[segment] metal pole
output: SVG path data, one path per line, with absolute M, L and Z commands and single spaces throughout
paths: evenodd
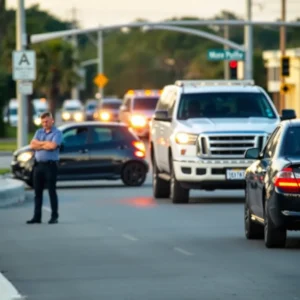
M 74 58 L 77 59 L 78 57 L 78 43 L 77 36 L 75 35 L 73 36 L 72 37 L 72 43 L 74 51 Z M 79 99 L 80 97 L 78 85 L 77 85 L 72 88 L 72 99 Z M 76 66 L 75 65 L 74 70 L 78 75 L 78 70 Z
M 17 87 L 16 91 L 18 102 L 18 117 L 17 140 L 17 144 L 18 148 L 22 147 L 28 144 L 28 122 L 27 101 L 27 96 L 20 93 L 20 83 L 19 81 L 16 83 Z M 16 14 L 16 50 L 21 51 L 26 50 L 27 44 L 26 28 L 24 0 L 18 0 L 18 4 Z
M 244 75 L 245 79 L 253 79 L 253 25 L 246 25 L 245 28 L 244 36 L 245 50 L 246 50 L 245 57 L 245 70 Z M 250 22 L 252 19 L 252 0 L 246 0 L 246 20 Z
M 98 55 L 98 74 L 103 74 L 104 65 L 103 62 L 103 34 L 102 30 L 99 30 L 98 33 L 97 45 Z M 103 100 L 104 93 L 104 89 L 100 87 L 98 89 L 99 94 L 100 94 L 99 101 L 100 103 L 102 98 Z
M 281 57 L 285 56 L 286 48 L 286 28 L 285 26 L 281 26 L 280 29 L 280 43 Z M 282 21 L 285 21 L 286 19 L 286 0 L 281 0 L 281 17 Z M 281 92 L 279 108 L 280 111 L 285 108 L 285 94 Z M 280 74 L 281 80 L 281 86 L 283 86 L 285 82 L 285 77 Z M 281 66 L 280 68 L 280 73 L 281 71 Z
M 224 78 L 225 80 L 229 80 L 230 79 L 229 76 L 230 78 L 229 62 L 226 60 L 224 60 Z M 229 40 L 230 36 L 229 38 L 229 27 L 230 26 L 226 25 L 224 27 L 224 39 L 225 39 Z M 226 45 L 224 45 L 224 49 L 226 50 L 230 48 Z

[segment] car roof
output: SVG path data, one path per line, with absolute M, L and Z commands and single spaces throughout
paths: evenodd
M 100 102 L 105 103 L 118 103 L 122 102 L 122 100 L 117 98 L 105 98 Z
M 73 127 L 85 127 L 83 126 L 95 127 L 101 125 L 101 126 L 120 127 L 127 127 L 127 125 L 123 123 L 117 122 L 109 122 L 91 121 L 83 121 L 85 122 L 76 123 L 76 122 L 65 124 L 58 126 L 58 129 L 63 130 Z
M 300 119 L 292 119 L 290 120 L 286 120 L 281 122 L 282 125 L 287 126 L 291 126 L 296 127 L 300 126 Z

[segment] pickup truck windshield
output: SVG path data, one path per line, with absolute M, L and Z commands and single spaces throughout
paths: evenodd
M 183 94 L 181 97 L 177 116 L 179 120 L 185 120 L 191 118 L 239 118 L 260 117 L 274 119 L 277 117 L 267 98 L 262 93 L 248 92 L 211 92 L 209 93 L 199 93 Z

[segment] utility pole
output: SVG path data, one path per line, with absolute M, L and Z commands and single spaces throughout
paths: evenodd
M 103 74 L 104 65 L 103 54 L 103 32 L 104 31 L 100 30 L 98 32 L 97 42 L 98 60 L 98 74 Z M 104 94 L 104 90 L 101 86 L 100 88 L 99 86 L 98 91 L 100 95 L 99 100 L 99 104 L 100 104 L 103 98 Z
M 281 55 L 280 62 L 281 62 L 281 58 L 285 56 L 286 48 L 286 28 L 285 26 L 281 26 L 280 29 L 280 47 Z M 286 0 L 281 0 L 281 21 L 286 21 Z M 279 109 L 280 111 L 285 108 L 285 94 L 280 91 L 280 102 Z M 285 82 L 285 78 L 281 73 L 281 63 L 280 64 L 280 70 L 281 86 L 283 86 Z
M 245 57 L 246 55 L 245 64 L 245 70 L 244 75 L 245 79 L 253 79 L 253 25 L 246 25 L 245 28 L 244 36 L 245 52 L 246 50 Z M 252 0 L 246 0 L 246 20 L 248 21 L 252 21 Z
M 73 35 L 72 38 L 72 43 L 74 50 L 74 59 L 77 60 L 78 58 L 78 42 L 77 35 Z M 72 29 L 76 29 L 77 25 L 77 10 L 74 6 L 72 9 Z M 72 88 L 72 99 L 79 99 L 80 97 L 79 89 L 78 85 L 77 85 Z M 74 70 L 78 75 L 78 70 L 76 65 L 74 68 Z
M 229 80 L 230 78 L 229 62 L 226 60 L 224 60 L 224 78 L 225 80 Z M 230 36 L 229 35 L 229 25 L 225 25 L 224 28 L 224 38 L 228 40 L 229 40 Z M 226 45 L 224 45 L 224 50 L 226 50 L 230 48 Z
M 20 81 L 17 81 L 16 84 L 17 89 L 16 91 L 18 103 L 18 118 L 17 139 L 17 143 L 18 149 L 28 144 L 28 118 L 27 99 L 26 95 L 20 93 Z M 25 17 L 25 11 L 24 0 L 18 0 L 16 15 L 16 51 L 22 51 L 26 50 L 27 44 L 26 24 Z

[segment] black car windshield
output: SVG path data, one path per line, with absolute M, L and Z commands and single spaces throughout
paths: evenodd
M 133 109 L 136 110 L 155 110 L 159 97 L 142 97 L 140 98 L 135 98 L 133 104 Z
M 300 158 L 300 126 L 298 127 L 290 127 L 287 131 L 286 135 L 283 142 L 284 151 L 284 155 L 286 156 L 290 156 L 294 157 L 296 156 Z
M 122 104 L 121 100 L 120 102 L 106 102 L 105 104 L 105 101 L 102 105 L 102 109 L 104 109 L 111 110 L 109 109 L 115 110 L 119 109 Z
M 88 104 L 87 106 L 87 110 L 93 110 L 98 106 L 95 104 Z
M 272 119 L 276 119 L 276 114 L 264 94 L 255 92 L 211 92 L 209 93 L 199 93 L 183 94 L 181 97 L 178 112 L 178 119 L 183 120 L 191 118 L 239 118 L 260 117 Z

